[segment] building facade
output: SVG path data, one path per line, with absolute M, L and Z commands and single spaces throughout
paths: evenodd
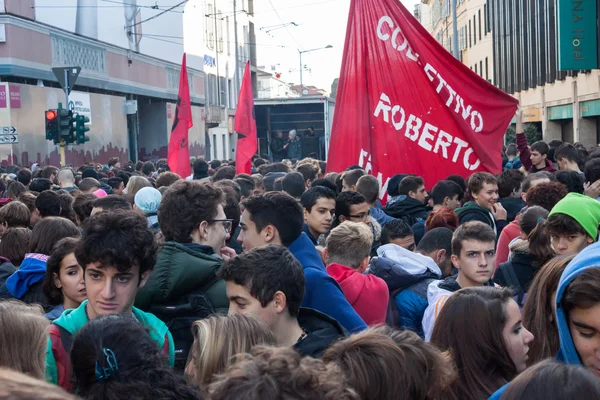
M 258 85 L 258 99 L 267 99 L 282 98 L 299 97 L 299 93 L 291 89 L 291 85 L 283 81 L 280 74 L 276 72 L 271 73 L 266 71 L 264 67 L 260 68 L 257 73 Z

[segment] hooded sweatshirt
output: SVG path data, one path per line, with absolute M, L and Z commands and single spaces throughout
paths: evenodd
M 6 288 L 14 298 L 21 299 L 34 284 L 40 282 L 45 279 L 46 273 L 46 264 L 49 256 L 41 254 L 31 253 L 25 254 L 25 257 L 20 268 L 9 277 L 6 282 Z
M 329 264 L 326 269 L 329 275 L 333 277 L 340 285 L 346 298 L 350 304 L 367 325 L 371 326 L 379 324 L 384 324 L 386 320 L 387 307 L 389 299 L 389 293 L 387 285 L 382 279 L 370 274 L 363 274 L 349 267 L 339 264 Z
M 388 205 L 384 210 L 386 214 L 394 218 L 403 219 L 411 226 L 420 220 L 426 220 L 429 213 L 429 208 L 423 203 L 411 197 L 408 196 L 403 199 Z
M 303 231 L 300 236 L 287 248 L 302 265 L 305 276 L 305 292 L 301 307 L 310 308 L 314 309 L 331 317 L 336 320 L 348 331 L 352 333 L 358 332 L 367 328 L 366 324 L 347 301 L 342 290 L 337 282 L 332 277 L 328 275 L 322 260 L 316 249 L 306 234 Z
M 72 392 L 71 371 L 72 369 L 68 352 L 64 349 L 59 326 L 63 328 L 73 336 L 89 321 L 87 314 L 86 308 L 88 301 L 86 300 L 76 309 L 67 310 L 57 319 L 50 325 L 49 332 L 48 345 L 46 355 L 46 380 L 50 383 L 56 384 L 68 391 Z M 174 344 L 172 336 L 165 324 L 152 314 L 146 313 L 134 307 L 131 315 L 147 329 L 150 336 L 156 343 L 158 347 L 168 354 L 168 361 L 170 366 L 174 366 Z
M 293 347 L 296 350 L 303 356 L 308 356 L 317 358 L 322 356 L 325 351 L 335 342 L 347 336 L 347 333 L 341 325 L 334 319 L 314 309 L 306 308 L 301 307 L 297 318 L 300 326 L 307 334 L 303 339 L 298 341 Z
M 465 203 L 463 207 L 457 209 L 456 214 L 458 215 L 460 224 L 472 221 L 479 221 L 485 223 L 493 229 L 498 239 L 503 229 L 508 225 L 508 221 L 504 220 L 496 220 L 491 212 L 487 209 L 472 201 L 470 201 Z
M 440 268 L 431 258 L 418 253 L 412 252 L 394 244 L 388 244 L 378 248 L 378 257 L 372 259 L 369 272 L 385 280 L 391 295 L 395 294 L 394 301 L 399 313 L 400 324 L 399 328 L 412 331 L 423 337 L 422 321 L 425 310 L 428 306 L 427 295 L 428 286 L 432 281 L 440 279 L 442 275 Z

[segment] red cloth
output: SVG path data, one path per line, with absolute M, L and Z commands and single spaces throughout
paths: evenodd
M 188 177 L 191 173 L 190 158 L 188 136 L 188 130 L 193 126 L 190 95 L 186 61 L 186 55 L 184 52 L 183 57 L 180 78 L 178 98 L 175 116 L 171 133 L 168 152 L 168 164 L 170 169 L 184 178 Z
M 249 60 L 245 68 L 244 76 L 241 88 L 236 112 L 234 129 L 238 134 L 236 153 L 236 174 L 240 173 L 251 174 L 251 157 L 257 153 L 257 130 L 254 109 L 253 94 Z
M 518 101 L 480 77 L 443 48 L 398 0 L 351 0 L 345 45 L 327 164 L 328 171 L 339 172 L 356 163 L 379 180 L 382 203 L 387 200 L 387 186 L 391 177 L 398 173 L 413 174 L 424 177 L 427 189 L 453 173 L 466 177 L 478 171 L 500 173 L 502 169 L 500 154 L 505 131 L 516 111 Z
M 338 264 L 332 264 L 327 267 L 327 271 L 340 285 L 348 301 L 367 325 L 371 326 L 385 323 L 389 297 L 389 290 L 387 284 L 382 279 L 370 274 L 363 274 L 351 268 Z
M 517 215 L 516 219 L 503 229 L 500 235 L 497 245 L 495 263 L 495 269 L 497 269 L 501 263 L 508 261 L 508 257 L 510 252 L 509 247 L 510 242 L 516 238 L 520 236 L 520 228 L 518 223 L 519 217 Z

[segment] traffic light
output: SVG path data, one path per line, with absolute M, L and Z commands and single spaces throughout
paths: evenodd
M 72 131 L 73 123 L 73 112 L 69 110 L 58 108 L 59 126 L 59 134 L 60 138 L 65 140 L 67 144 Z
M 46 139 L 54 142 L 56 145 L 60 140 L 58 137 L 58 110 L 46 110 L 45 115 Z
M 78 115 L 75 117 L 76 123 L 76 144 L 84 144 L 91 139 L 85 133 L 91 129 L 84 124 L 91 122 L 89 118 L 83 115 Z

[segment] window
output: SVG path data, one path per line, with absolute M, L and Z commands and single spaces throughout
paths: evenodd
M 223 45 L 224 39 L 223 34 L 224 36 L 223 27 L 223 19 L 221 10 L 218 10 L 217 15 L 217 36 L 218 34 L 217 43 L 217 49 L 219 53 L 223 53 Z
M 206 21 L 205 34 L 205 38 L 206 44 L 209 49 L 214 50 L 215 48 L 214 14 L 214 10 L 211 4 L 208 4 L 207 10 Z
M 214 160 L 218 159 L 217 152 L 217 135 L 215 134 L 213 134 L 213 160 Z
M 229 159 L 227 152 L 226 140 L 226 136 L 224 133 L 222 136 L 222 148 L 223 160 L 225 160 Z
M 489 81 L 489 70 L 488 57 L 486 57 L 485 60 L 485 79 Z
M 483 63 L 481 60 L 479 63 L 479 72 L 482 77 L 483 75 Z
M 226 41 L 227 55 L 230 56 L 231 54 L 231 48 L 230 31 L 230 27 L 229 16 L 226 16 L 225 18 L 225 22 L 226 28 L 225 26 L 226 32 Z
M 478 16 L 479 30 L 478 28 L 479 39 L 481 42 L 482 36 L 482 26 L 481 13 L 481 9 L 479 9 L 478 12 Z
M 473 30 L 474 42 L 475 46 L 477 42 L 477 29 L 476 18 L 477 17 L 473 16 Z
M 471 37 L 472 31 L 472 24 L 470 19 L 469 21 L 469 25 L 468 38 L 469 48 L 473 47 L 472 46 L 472 35 Z
M 477 75 L 478 72 L 477 67 L 477 63 L 474 67 L 474 70 Z

